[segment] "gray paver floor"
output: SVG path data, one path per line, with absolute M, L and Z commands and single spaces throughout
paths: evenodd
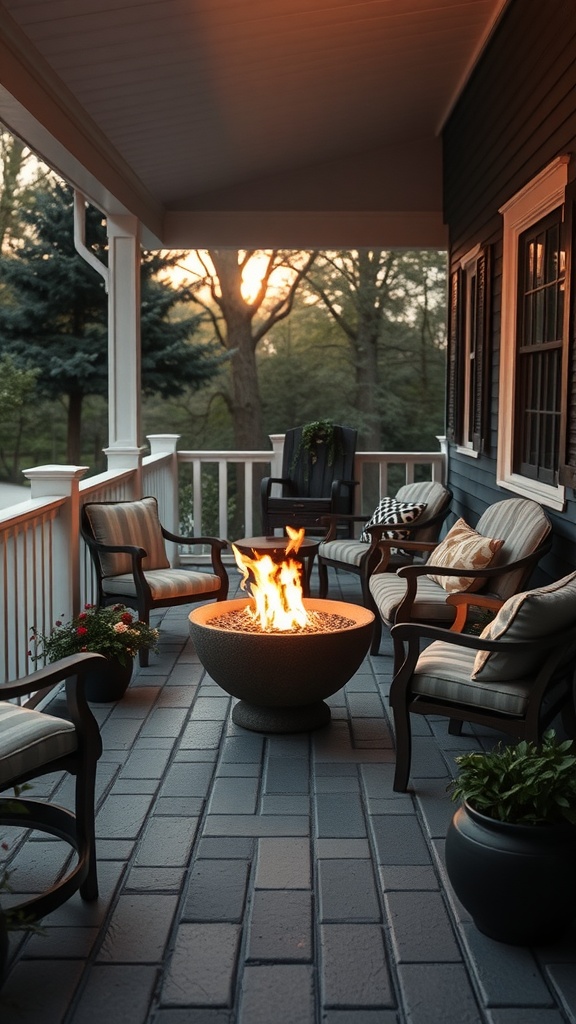
M 480 935 L 453 896 L 443 868 L 443 841 L 454 807 L 445 791 L 458 752 L 493 744 L 494 734 L 471 733 L 451 738 L 444 721 L 417 719 L 412 793 L 393 793 L 394 742 L 386 707 L 392 657 L 384 642 L 379 657 L 368 657 L 344 689 L 331 698 L 332 723 L 315 733 L 268 736 L 242 730 L 230 721 L 231 699 L 205 675 L 188 637 L 187 609 L 176 608 L 163 615 L 161 653 L 135 675 L 125 698 L 116 705 L 93 705 L 102 730 L 104 753 L 99 765 L 97 822 L 100 899 L 87 905 L 77 896 L 44 921 L 44 935 L 12 936 L 12 965 L 0 998 L 0 1024 L 418 1024 L 559 1024 L 576 1021 L 576 928 L 550 947 L 529 949 L 502 945 Z M 12 847 L 15 892 L 29 892 L 61 867 L 61 843 L 38 836 Z M 332 574 L 330 596 L 360 601 L 356 576 Z M 60 803 L 71 803 L 71 783 L 52 777 L 34 785 L 34 796 L 53 792 Z

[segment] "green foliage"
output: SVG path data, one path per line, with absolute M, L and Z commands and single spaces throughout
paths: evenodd
M 337 440 L 334 423 L 328 418 L 307 423 L 303 426 L 300 440 L 294 456 L 292 470 L 297 464 L 303 451 L 307 453 L 311 464 L 317 462 L 319 448 L 325 446 L 327 453 L 327 465 L 333 465 L 337 450 Z
M 572 740 L 558 742 L 553 731 L 547 731 L 540 747 L 522 740 L 515 746 L 499 746 L 490 752 L 465 754 L 456 758 L 460 774 L 450 785 L 453 800 L 465 800 L 477 811 L 496 820 L 519 824 L 541 824 L 563 822 L 576 823 L 576 757 Z
M 3 419 L 30 402 L 35 389 L 39 370 L 35 369 L 25 370 L 18 368 L 13 358 L 8 355 L 1 355 L 0 360 L 0 414 Z
M 52 400 L 67 397 L 69 411 L 75 408 L 77 416 L 86 395 L 108 396 L 108 301 L 103 280 L 75 251 L 73 236 L 73 190 L 57 180 L 35 192 L 21 215 L 31 229 L 11 253 L 0 257 L 0 284 L 4 296 L 0 309 L 0 353 L 9 353 L 19 367 L 37 369 L 39 394 Z M 181 395 L 189 388 L 195 389 L 204 385 L 218 370 L 223 357 L 206 344 L 191 344 L 200 316 L 183 314 L 188 294 L 186 288 L 175 288 L 157 275 L 171 267 L 178 257 L 144 252 L 141 267 L 141 296 L 142 374 L 144 391 L 164 395 Z M 93 254 L 106 266 L 108 257 L 106 229 L 100 212 L 89 205 L 86 210 L 86 238 Z
M 202 475 L 202 535 L 219 537 L 219 486 L 217 473 L 210 472 L 211 467 L 206 467 L 206 471 Z M 199 534 L 194 513 L 193 490 L 193 482 L 186 480 L 186 465 L 184 465 L 180 474 L 179 491 L 179 516 L 181 535 L 189 537 Z M 227 521 L 234 536 L 242 536 L 243 530 L 236 526 L 237 512 L 237 504 L 236 495 L 233 489 L 228 493 L 227 514 Z
M 32 628 L 30 640 L 35 650 L 31 655 L 33 661 L 53 662 L 71 655 L 87 652 L 98 653 L 110 658 L 116 658 L 123 664 L 128 664 L 138 651 L 156 649 L 159 632 L 134 616 L 124 605 L 120 604 L 99 609 L 92 605 L 86 605 L 84 610 L 67 623 L 58 620 L 48 635 Z

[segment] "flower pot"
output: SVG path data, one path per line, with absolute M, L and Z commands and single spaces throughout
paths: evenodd
M 576 916 L 576 827 L 569 824 L 537 825 L 510 824 L 487 817 L 465 803 L 456 812 L 449 827 L 446 840 L 446 866 L 449 878 L 456 894 L 463 905 L 470 913 L 478 929 L 493 939 L 511 944 L 526 945 L 548 941 L 560 934 Z
M 116 658 L 109 658 L 100 667 L 87 673 L 85 688 L 87 700 L 93 703 L 107 703 L 120 700 L 124 695 L 131 679 L 133 668 L 133 661 L 124 664 Z

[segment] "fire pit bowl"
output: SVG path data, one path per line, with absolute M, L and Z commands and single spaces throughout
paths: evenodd
M 314 632 L 290 631 L 280 632 L 246 631 L 218 626 L 218 619 L 232 611 L 241 611 L 252 602 L 247 597 L 199 607 L 190 613 L 190 634 L 201 662 L 209 674 L 226 692 L 240 699 L 233 709 L 232 718 L 235 723 L 253 731 L 283 733 L 308 731 L 324 725 L 330 720 L 330 709 L 323 699 L 338 691 L 358 669 L 370 646 L 374 616 L 372 612 L 363 607 L 343 602 L 309 598 L 303 600 L 306 611 L 315 611 L 350 619 L 352 624 L 335 630 Z

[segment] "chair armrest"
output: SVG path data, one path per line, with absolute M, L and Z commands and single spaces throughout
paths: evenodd
M 325 542 L 336 538 L 338 525 L 344 525 L 356 522 L 366 523 L 370 516 L 362 515 L 351 515 L 345 514 L 332 513 L 321 516 L 320 521 L 322 525 L 327 525 L 328 529 L 326 536 L 322 538 L 321 542 Z
M 373 547 L 380 551 L 380 559 L 374 571 L 374 574 L 387 572 L 392 548 L 401 546 L 404 551 L 422 552 L 431 551 L 436 547 L 438 542 L 434 541 L 417 541 L 405 540 L 400 538 L 394 539 L 390 538 L 382 539 L 377 539 L 371 543 Z M 379 530 L 384 529 L 388 532 L 395 528 L 389 526 L 381 527 L 370 527 L 368 531 L 370 534 L 374 529 Z M 397 527 L 398 531 L 404 527 Z
M 261 500 L 264 501 L 269 498 L 272 485 L 277 484 L 281 485 L 283 491 L 286 490 L 290 493 L 294 490 L 292 482 L 289 478 L 275 477 L 270 476 L 262 478 L 261 485 L 260 491 L 261 493 Z
M 0 700 L 5 700 L 34 693 L 40 690 L 49 690 L 77 672 L 82 676 L 87 671 L 98 666 L 99 662 L 106 660 L 104 656 L 91 652 L 87 652 L 69 656 L 45 666 L 13 682 L 0 684 Z
M 472 579 L 488 580 L 525 567 L 535 565 L 539 559 L 550 547 L 551 540 L 547 538 L 533 552 L 512 562 L 502 563 L 479 569 L 466 569 L 435 566 L 429 561 L 423 565 L 407 565 L 397 570 L 397 575 L 405 579 L 407 587 L 406 593 L 397 608 L 396 617 L 397 622 L 405 622 L 411 620 L 411 613 L 417 590 L 417 581 L 419 576 L 434 574 L 439 576 L 458 577 L 465 576 Z
M 175 534 L 162 527 L 162 533 L 165 539 L 180 545 L 195 546 L 203 545 L 223 551 L 228 545 L 227 540 L 211 536 L 193 537 L 187 537 Z
M 340 495 L 344 489 L 350 490 L 359 485 L 359 481 L 355 480 L 338 479 L 332 480 L 330 498 L 333 503 Z
M 87 652 L 69 656 L 45 666 L 15 681 L 0 685 L 0 700 L 8 700 L 19 697 L 28 697 L 23 706 L 33 708 L 43 696 L 47 695 L 54 687 L 66 681 L 66 690 L 67 704 L 71 719 L 81 735 L 89 735 L 94 743 L 99 743 L 99 730 L 85 697 L 84 682 L 86 673 L 107 660 L 103 655 L 91 652 Z
M 491 595 L 466 592 L 459 592 L 461 593 L 452 594 L 447 597 L 446 604 L 456 607 L 456 617 L 450 629 L 453 632 L 462 632 L 466 623 L 468 612 L 470 607 L 475 607 L 484 608 L 496 612 L 502 607 L 504 601 Z
M 223 564 L 221 555 L 223 550 L 228 547 L 228 541 L 223 539 L 209 536 L 187 538 L 174 534 L 162 527 L 163 536 L 168 540 L 178 544 L 185 544 L 188 546 L 210 546 L 212 568 L 215 575 L 217 575 L 226 586 L 227 591 L 229 581 L 227 572 Z

